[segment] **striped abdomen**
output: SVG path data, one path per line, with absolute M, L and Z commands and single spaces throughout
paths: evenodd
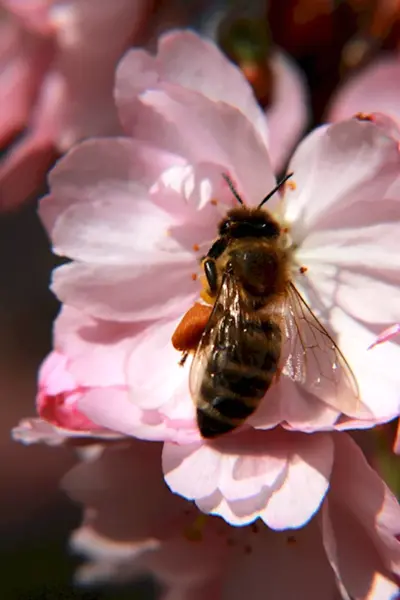
M 202 437 L 211 438 L 229 432 L 237 427 L 254 412 L 270 386 L 277 370 L 281 352 L 281 332 L 279 326 L 271 320 L 260 320 L 255 312 L 254 320 L 248 319 L 240 331 L 231 326 L 231 335 L 226 335 L 226 329 L 217 339 L 208 360 L 200 388 L 197 406 L 197 420 Z

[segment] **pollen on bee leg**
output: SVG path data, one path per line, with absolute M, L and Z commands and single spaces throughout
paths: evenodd
M 186 313 L 181 320 L 171 338 L 172 343 L 175 349 L 184 352 L 194 351 L 197 347 L 206 325 L 209 319 L 212 310 L 212 306 L 207 306 L 196 302 Z

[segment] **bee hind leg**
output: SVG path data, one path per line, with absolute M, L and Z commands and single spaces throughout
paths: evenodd
M 188 357 L 189 353 L 190 352 L 186 351 L 184 352 L 183 352 L 182 356 L 179 362 L 179 366 L 183 367 Z

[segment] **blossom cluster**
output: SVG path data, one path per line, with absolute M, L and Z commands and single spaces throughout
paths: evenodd
M 52 95 L 52 107 L 66 116 L 53 121 L 62 129 L 47 135 L 52 111 L 36 97 L 35 124 L 14 153 L 26 153 L 27 144 L 47 142 L 64 150 L 82 137 L 105 135 L 77 143 L 49 174 L 49 194 L 40 202 L 40 216 L 57 255 L 67 260 L 53 272 L 52 289 L 63 305 L 54 325 L 53 350 L 40 369 L 37 399 L 38 418 L 25 420 L 14 431 L 14 437 L 27 443 L 42 441 L 51 445 L 85 440 L 84 461 L 69 473 L 62 484 L 70 495 L 86 506 L 83 525 L 72 535 L 72 547 L 89 559 L 77 574 L 80 581 L 127 581 L 144 572 L 153 574 L 178 598 L 242 599 L 244 588 L 249 598 L 390 599 L 397 593 L 400 573 L 400 508 L 394 495 L 370 465 L 353 436 L 400 417 L 400 347 L 392 324 L 400 322 L 400 236 L 400 159 L 398 123 L 390 116 L 361 109 L 335 117 L 303 138 L 290 159 L 287 170 L 292 176 L 266 206 L 287 236 L 292 282 L 324 329 L 308 354 L 307 376 L 300 381 L 285 364 L 254 414 L 234 432 L 207 441 L 200 435 L 189 387 L 191 357 L 183 365 L 170 340 L 183 315 L 201 297 L 202 259 L 218 235 L 218 223 L 238 203 L 223 175 L 229 175 L 245 205 L 255 208 L 271 189 L 307 119 L 296 106 L 302 85 L 297 71 L 282 53 L 274 57 L 277 83 L 275 104 L 265 113 L 256 102 L 250 84 L 214 43 L 188 30 L 173 31 L 161 36 L 155 54 L 139 47 L 127 51 L 117 66 L 113 105 L 109 81 L 133 24 L 116 31 L 115 47 L 98 76 L 107 78 L 107 108 L 93 79 L 84 94 L 87 101 L 71 99 L 73 84 L 64 72 L 72 58 L 63 57 L 73 42 L 59 32 L 65 14 L 47 7 L 40 22 L 26 12 L 22 23 L 35 29 L 34 37 L 55 29 L 62 48 L 47 74 L 46 93 Z M 27 105 L 8 126 L 18 127 L 27 117 Z M 294 116 L 289 133 L 282 128 L 283 115 Z M 75 44 L 82 25 L 90 18 L 75 21 Z M 81 118 L 70 117 L 75 106 L 82 110 Z M 100 26 L 90 32 L 100 39 L 104 33 Z M 93 48 L 93 42 L 86 32 L 82 39 Z M 113 119 L 109 131 L 103 115 Z M 67 81 L 69 93 L 59 96 Z

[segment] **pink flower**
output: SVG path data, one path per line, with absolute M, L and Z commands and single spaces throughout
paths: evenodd
M 339 87 L 331 102 L 327 115 L 327 121 L 337 122 L 350 117 L 358 113 L 363 113 L 367 114 L 377 112 L 385 113 L 395 119 L 400 120 L 400 57 L 388 55 L 377 59 L 354 75 L 350 76 L 344 84 Z
M 400 217 L 399 148 L 391 133 L 394 125 L 390 119 L 352 120 L 316 130 L 301 143 L 289 166 L 294 176 L 281 201 L 270 201 L 270 207 L 288 230 L 288 241 L 293 251 L 293 279 L 310 306 L 336 339 L 359 381 L 360 399 L 337 392 L 330 376 L 332 361 L 322 368 L 314 363 L 314 374 L 306 385 L 295 384 L 285 370 L 242 431 L 211 443 L 200 438 L 188 389 L 189 360 L 183 369 L 178 364 L 180 356 L 171 345 L 171 337 L 184 312 L 199 298 L 199 257 L 207 251 L 216 235 L 219 219 L 235 202 L 220 173 L 229 172 L 245 202 L 255 206 L 276 183 L 269 162 L 263 118 L 238 70 L 230 66 L 224 80 L 215 78 L 213 62 L 209 81 L 193 60 L 191 72 L 184 66 L 177 33 L 165 47 L 176 60 L 154 67 L 154 59 L 142 51 L 130 52 L 120 66 L 116 93 L 125 130 L 135 136 L 84 142 L 63 159 L 50 175 L 51 195 L 42 202 L 41 214 L 57 253 L 73 260 L 55 271 L 52 289 L 68 307 L 56 328 L 55 348 L 75 364 L 79 385 L 112 386 L 112 392 L 88 394 L 79 399 L 78 411 L 98 426 L 130 436 L 164 441 L 163 466 L 167 482 L 174 491 L 194 500 L 205 511 L 219 514 L 232 523 L 250 522 L 262 514 L 270 524 L 270 495 L 286 478 L 310 476 L 309 496 L 300 502 L 298 514 L 288 501 L 288 512 L 282 518 L 281 527 L 303 524 L 319 506 L 329 484 L 333 456 L 328 434 L 296 438 L 275 426 L 308 432 L 338 428 L 366 427 L 395 418 L 399 415 L 400 349 L 395 341 L 382 346 L 379 353 L 366 352 L 380 328 L 400 318 L 397 229 Z M 148 91 L 137 92 L 140 79 L 147 80 Z M 232 93 L 240 110 L 227 102 Z M 325 360 L 323 351 L 315 359 Z M 192 40 L 183 34 L 182 43 Z
M 238 599 L 243 597 L 243 589 L 252 600 L 264 598 L 293 600 L 298 597 L 333 600 L 340 597 L 364 600 L 390 600 L 399 589 L 396 580 L 400 573 L 400 543 L 397 539 L 400 529 L 400 509 L 394 497 L 368 464 L 354 442 L 345 434 L 329 434 L 335 453 L 331 486 L 320 512 L 302 528 L 285 531 L 273 531 L 259 521 L 250 526 L 233 529 L 217 518 L 200 516 L 194 507 L 167 491 L 159 474 L 160 445 L 133 441 L 128 444 L 111 446 L 74 468 L 64 480 L 64 486 L 73 499 L 86 505 L 84 523 L 72 536 L 72 548 L 89 560 L 78 572 L 78 580 L 85 583 L 133 580 L 145 573 L 150 573 L 167 588 L 170 597 L 188 598 Z
M 56 270 L 52 286 L 61 300 L 96 318 L 124 323 L 148 322 L 134 337 L 125 359 L 125 370 L 133 401 L 117 407 L 118 430 L 128 432 L 131 406 L 158 411 L 168 418 L 192 424 L 195 410 L 188 398 L 188 369 L 178 367 L 179 357 L 169 341 L 179 320 L 199 296 L 200 286 L 191 276 L 199 271 L 198 258 L 215 237 L 220 216 L 234 203 L 220 172 L 230 171 L 246 201 L 255 204 L 275 182 L 267 168 L 268 154 L 248 120 L 225 104 L 216 105 L 203 95 L 174 86 L 168 90 L 183 97 L 174 105 L 167 92 L 148 92 L 149 102 L 141 115 L 148 120 L 144 131 L 151 132 L 154 119 L 153 137 L 173 125 L 172 117 L 164 123 L 161 111 L 171 108 L 177 119 L 194 110 L 204 121 L 196 134 L 197 144 L 186 146 L 186 158 L 127 137 L 83 143 L 62 160 L 50 176 L 51 196 L 42 202 L 41 214 L 58 254 L 72 257 L 73 262 Z M 396 181 L 400 159 L 397 143 L 376 123 L 353 120 L 314 131 L 300 146 L 290 164 L 296 188 L 286 187 L 283 220 L 289 226 L 293 251 L 293 276 L 297 286 L 316 314 L 337 337 L 339 345 L 357 377 L 362 399 L 357 407 L 346 406 L 338 396 L 329 392 L 329 385 L 310 390 L 295 385 L 284 375 L 249 423 L 262 430 L 285 422 L 292 428 L 310 430 L 335 426 L 342 413 L 356 417 L 369 416 L 372 422 L 393 419 L 399 412 L 399 378 L 396 367 L 400 350 L 395 342 L 383 346 L 379 354 L 365 351 L 380 328 L 399 317 L 398 263 L 392 259 L 396 255 L 397 225 L 400 214 L 399 191 Z M 90 419 L 108 428 L 111 409 L 103 402 L 82 408 Z M 246 153 L 239 144 L 228 154 L 230 121 L 236 120 L 236 131 L 248 129 Z M 171 138 L 171 145 L 188 136 L 185 126 Z M 201 146 L 200 135 L 208 137 L 209 146 Z M 193 113 L 192 134 L 199 124 Z M 309 267 L 306 274 L 299 273 L 300 266 Z M 391 221 L 387 221 L 385 209 L 390 211 Z M 382 296 L 388 297 L 383 311 Z
M 95 135 L 117 134 L 120 130 L 112 94 L 116 63 L 140 29 L 152 2 L 120 0 L 111 3 L 106 0 L 69 0 L 65 3 L 54 0 L 42 0 L 38 2 L 21 2 L 17 0 L 1 0 L 2 18 L 0 24 L 0 83 L 2 91 L 0 102 L 0 145 L 4 145 L 17 133 L 27 126 L 27 131 L 20 141 L 16 142 L 0 164 L 1 208 L 10 208 L 19 204 L 42 182 L 46 171 L 57 154 L 65 152 L 79 139 Z

